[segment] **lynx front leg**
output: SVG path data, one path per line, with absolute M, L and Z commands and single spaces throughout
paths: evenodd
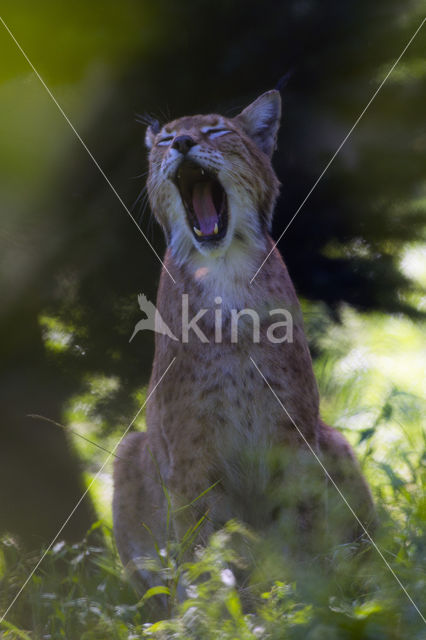
M 190 558 L 190 551 L 194 544 L 206 544 L 214 529 L 213 523 L 215 519 L 216 505 L 218 498 L 214 485 L 204 474 L 205 469 L 201 469 L 197 480 L 193 479 L 190 491 L 183 478 L 187 474 L 177 474 L 170 477 L 170 496 L 172 508 L 173 524 L 176 540 L 185 558 Z
M 142 568 L 140 560 L 149 556 L 155 557 L 157 553 L 154 545 L 164 546 L 166 539 L 166 503 L 158 471 L 148 450 L 145 433 L 130 433 L 123 441 L 118 450 L 114 468 L 114 486 L 113 513 L 114 533 L 119 554 L 129 576 L 136 589 L 142 593 L 147 589 L 161 582 L 159 575 Z

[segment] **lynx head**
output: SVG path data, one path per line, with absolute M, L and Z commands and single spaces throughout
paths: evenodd
M 264 243 L 264 231 L 270 226 L 279 184 L 271 165 L 271 158 L 275 148 L 281 110 L 280 92 L 273 90 L 263 94 L 234 118 L 227 118 L 216 114 L 189 116 L 172 121 L 161 128 L 156 122 L 149 126 L 146 133 L 146 145 L 150 149 L 148 187 L 151 208 L 164 230 L 171 250 L 178 263 L 182 263 L 195 251 L 213 258 L 224 255 L 238 243 L 243 251 Z

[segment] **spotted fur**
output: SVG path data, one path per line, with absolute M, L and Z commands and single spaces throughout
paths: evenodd
M 281 110 L 279 92 L 269 91 L 232 120 L 216 114 L 183 117 L 160 128 L 149 127 L 146 135 L 150 164 L 148 186 L 151 208 L 166 234 L 168 246 L 158 292 L 157 308 L 174 335 L 181 335 L 181 296 L 188 293 L 191 317 L 201 308 L 209 309 L 198 324 L 210 342 L 203 344 L 192 333 L 187 344 L 171 340 L 167 335 L 157 335 L 150 389 L 152 390 L 174 357 L 175 363 L 147 404 L 147 433 L 128 436 L 121 446 L 115 468 L 114 526 L 118 548 L 124 564 L 137 564 L 137 557 L 154 552 L 154 540 L 141 523 L 146 523 L 161 546 L 166 538 L 167 506 L 164 493 L 165 485 L 172 499 L 174 532 L 178 538 L 206 512 L 209 518 L 201 533 L 201 540 L 230 518 L 237 517 L 256 528 L 275 531 L 284 538 L 291 529 L 296 546 L 309 548 L 326 523 L 324 474 L 293 425 L 294 421 L 315 452 L 320 455 L 365 523 L 373 517 L 372 499 L 349 444 L 338 432 L 322 423 L 319 416 L 319 398 L 297 296 L 282 258 L 276 249 L 251 285 L 250 280 L 270 250 L 273 242 L 268 234 L 279 186 L 270 161 L 275 145 Z M 228 230 L 221 242 L 199 244 L 189 226 L 180 194 L 173 180 L 183 158 L 172 142 L 180 135 L 190 135 L 194 143 L 187 155 L 202 167 L 217 176 L 228 198 Z M 290 311 L 294 322 L 293 341 L 272 345 L 265 336 L 268 310 L 279 307 Z M 230 309 L 256 309 L 261 317 L 260 343 L 252 343 L 249 320 L 244 323 L 236 345 L 229 338 Z M 345 512 L 336 535 L 336 540 L 352 539 L 360 533 L 350 514 Z M 219 295 L 222 301 L 223 341 L 216 345 L 214 330 L 215 297 Z M 254 367 L 249 356 L 253 358 L 286 409 L 286 414 Z M 149 585 L 151 580 L 146 572 L 138 571 Z M 194 500 L 213 485 L 201 499 Z

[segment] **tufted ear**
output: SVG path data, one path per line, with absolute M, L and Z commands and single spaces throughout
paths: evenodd
M 148 149 L 151 149 L 154 143 L 154 140 L 157 133 L 159 133 L 160 129 L 160 125 L 158 121 L 156 120 L 151 120 L 151 121 L 146 130 L 145 139 L 145 144 Z
M 270 90 L 259 97 L 242 111 L 235 119 L 246 133 L 265 154 L 271 157 L 276 147 L 276 143 L 281 114 L 281 99 L 279 91 L 275 90 Z
M 148 149 L 151 149 L 154 143 L 155 136 L 159 133 L 161 128 L 159 121 L 149 114 L 145 113 L 146 114 L 136 114 L 136 121 L 141 124 L 147 126 L 145 137 L 145 144 Z

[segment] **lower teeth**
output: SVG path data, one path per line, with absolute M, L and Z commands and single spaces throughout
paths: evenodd
M 199 237 L 203 237 L 205 235 L 198 227 L 194 226 L 193 225 L 193 230 L 195 234 Z M 210 235 L 216 235 L 219 233 L 218 224 L 219 223 L 215 223 L 213 234 Z

